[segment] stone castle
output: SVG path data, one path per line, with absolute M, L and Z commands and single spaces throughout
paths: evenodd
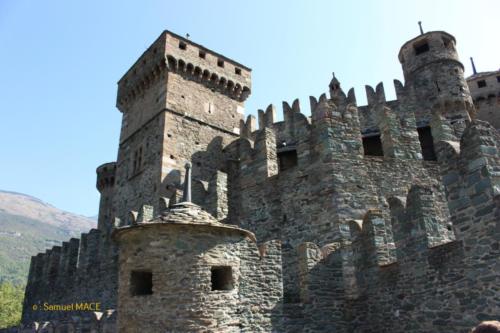
M 276 108 L 271 105 L 244 120 L 244 102 L 251 92 L 251 69 L 178 35 L 165 30 L 118 82 L 117 107 L 123 115 L 117 160 L 97 168 L 97 187 L 101 194 L 98 228 L 32 258 L 23 311 L 22 326 L 1 332 L 405 332 L 467 332 L 480 321 L 500 317 L 500 136 L 493 126 L 476 118 L 477 112 L 457 54 L 455 37 L 443 31 L 426 32 L 403 44 L 399 54 L 405 83 L 395 80 L 396 100 L 386 101 L 383 84 L 366 88 L 368 106 L 357 105 L 354 90 L 345 93 L 335 75 L 329 85 L 329 96 L 310 97 L 310 117 L 303 114 L 298 100 L 283 103 L 283 121 L 276 122 Z M 49 311 L 43 306 L 76 304 L 100 304 L 94 311 Z
M 467 78 L 467 82 L 477 111 L 476 118 L 487 121 L 498 130 L 500 130 L 500 69 L 496 71 L 482 72 L 477 72 L 473 59 L 471 58 L 473 71 L 473 75 Z

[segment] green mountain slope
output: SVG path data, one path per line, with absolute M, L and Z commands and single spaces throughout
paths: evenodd
M 58 245 L 72 237 L 79 237 L 81 232 L 85 232 L 95 226 L 95 222 L 91 219 L 59 210 L 35 198 L 18 193 L 0 192 L 0 282 L 9 281 L 15 284 L 25 284 L 31 256 L 50 248 L 54 245 Z

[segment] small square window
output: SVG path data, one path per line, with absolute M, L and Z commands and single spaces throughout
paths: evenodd
M 148 271 L 132 271 L 130 278 L 130 294 L 133 296 L 148 295 L 152 295 L 152 272 Z
M 297 151 L 295 150 L 287 150 L 289 151 L 285 151 L 279 152 L 277 153 L 279 169 L 279 171 L 284 171 L 292 168 L 296 166 L 298 161 L 297 155 Z
M 414 46 L 416 56 L 421 54 L 429 51 L 429 44 L 427 42 L 423 42 L 425 43 L 418 44 Z
M 445 37 L 443 39 L 443 45 L 447 48 L 452 49 L 453 45 L 452 41 L 449 39 Z
M 477 84 L 478 88 L 482 88 L 487 86 L 486 81 L 484 80 L 479 80 L 481 81 L 477 81 Z
M 218 59 L 217 64 L 219 67 L 224 67 L 224 61 L 220 59 Z
M 187 48 L 187 47 L 186 43 L 183 42 L 179 42 L 179 48 L 182 50 L 186 50 Z
M 211 268 L 211 286 L 212 291 L 217 290 L 231 290 L 235 287 L 233 287 L 232 268 L 229 266 L 216 266 Z
M 199 57 L 203 59 L 205 59 L 206 55 L 206 53 L 205 52 L 200 50 L 199 53 Z
M 235 70 L 235 74 L 240 75 L 241 75 L 241 69 L 236 67 Z
M 383 152 L 383 148 L 380 135 L 375 135 L 373 136 L 367 137 L 363 137 L 362 140 L 364 151 L 364 155 L 367 156 L 384 156 Z

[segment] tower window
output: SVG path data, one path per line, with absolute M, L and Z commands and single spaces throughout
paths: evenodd
M 423 53 L 428 52 L 430 48 L 429 49 L 429 44 L 427 42 L 423 42 L 425 43 L 418 44 L 414 46 L 416 56 L 417 55 L 419 55 Z
M 139 148 L 134 151 L 133 157 L 132 176 L 136 174 L 142 170 L 143 166 L 143 150 L 141 145 Z
M 500 76 L 497 76 L 496 78 L 498 83 L 500 83 Z
M 179 49 L 184 50 L 186 50 L 187 46 L 186 43 L 182 42 L 179 42 Z
M 367 156 L 383 156 L 383 151 L 381 139 L 380 135 L 373 135 L 375 136 L 365 137 L 362 140 L 364 151 L 364 155 Z
M 477 81 L 477 84 L 478 88 L 482 88 L 487 86 L 486 81 L 484 80 L 479 80 L 481 81 Z
M 297 157 L 297 152 L 294 148 L 293 150 L 289 150 L 280 152 L 277 153 L 279 167 L 279 171 L 284 171 L 292 168 L 296 166 L 298 158 Z
M 130 278 L 130 294 L 133 296 L 148 295 L 152 295 L 152 272 L 148 271 L 132 271 Z
M 224 67 L 224 61 L 222 59 L 218 59 L 217 61 L 217 65 L 220 67 Z
M 443 44 L 446 48 L 450 48 L 452 45 L 452 43 L 450 39 L 444 37 L 443 40 Z
M 199 57 L 203 59 L 205 59 L 206 55 L 206 53 L 205 52 L 200 50 L 199 53 Z
M 211 268 L 211 291 L 218 290 L 231 290 L 234 288 L 233 285 L 232 268 L 229 266 L 216 266 Z
M 235 70 L 235 74 L 240 75 L 241 75 L 241 69 L 236 67 Z
M 421 147 L 422 151 L 423 159 L 429 161 L 436 161 L 437 159 L 435 153 L 431 130 L 432 129 L 428 126 L 425 127 L 417 128 L 417 130 Z

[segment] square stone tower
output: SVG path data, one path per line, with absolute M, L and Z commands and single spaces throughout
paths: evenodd
M 119 148 L 116 166 L 116 178 L 113 203 L 114 216 L 125 220 L 129 211 L 137 211 L 143 203 L 157 208 L 161 197 L 174 198 L 178 195 L 184 164 L 188 161 L 193 161 L 193 178 L 202 181 L 209 181 L 221 167 L 222 160 L 222 147 L 239 136 L 239 128 L 244 112 L 244 101 L 250 95 L 251 79 L 251 69 L 174 33 L 165 30 L 159 37 L 139 58 L 135 63 L 118 82 L 117 108 L 123 113 Z

